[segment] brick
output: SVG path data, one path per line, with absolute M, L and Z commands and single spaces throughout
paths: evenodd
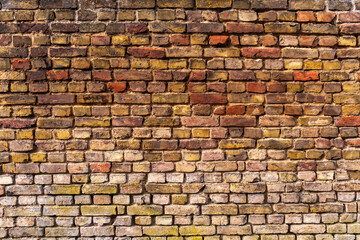
M 325 1 L 323 0 L 318 1 L 314 0 L 290 0 L 289 5 L 289 9 L 292 10 L 323 10 L 325 7 Z
M 280 49 L 276 48 L 242 48 L 241 51 L 242 56 L 252 58 L 279 58 L 280 56 Z
M 201 57 L 202 55 L 202 49 L 196 46 L 192 47 L 175 47 L 166 49 L 166 57 L 172 58 L 175 57 Z
M 226 32 L 233 33 L 260 33 L 264 32 L 264 30 L 263 25 L 259 24 L 247 23 L 226 23 Z
M 51 237 L 59 237 L 63 236 L 74 237 L 79 236 L 79 228 L 75 227 L 55 227 L 51 228 L 45 228 L 45 235 Z
M 73 120 L 71 119 L 55 119 L 39 118 L 37 122 L 37 126 L 40 128 L 68 128 L 72 126 L 73 124 Z
M 175 1 L 171 0 L 158 0 L 157 2 L 157 6 L 161 8 L 193 8 L 194 6 L 194 2 L 191 0 L 184 0 L 186 1 L 178 0 Z
M 174 22 L 152 22 L 149 24 L 149 28 L 150 32 L 163 33 L 184 33 L 186 30 L 186 24 Z
M 119 7 L 122 8 L 154 8 L 155 6 L 155 0 L 139 0 L 141 1 L 135 0 L 123 0 L 125 1 L 121 1 Z
M 81 206 L 81 211 L 82 215 L 89 216 L 107 216 L 116 215 L 116 206 L 108 206 L 96 205 L 93 205 L 89 206 Z
M 147 205 L 143 206 L 139 205 L 133 205 L 131 206 L 127 206 L 127 213 L 130 215 L 138 215 L 143 216 L 150 215 L 148 216 L 155 215 L 160 215 L 163 213 L 163 209 L 162 206 L 154 205 Z
M 154 48 L 133 47 L 132 47 L 130 47 L 127 49 L 127 53 L 135 57 L 144 58 L 161 58 L 165 57 L 165 53 L 164 49 Z
M 119 81 L 130 80 L 136 80 L 145 81 L 152 80 L 152 76 L 150 72 L 148 71 L 129 70 L 119 70 L 114 72 L 114 76 L 115 80 Z
M 80 211 L 78 206 L 45 206 L 43 210 L 43 214 L 46 216 L 75 216 L 79 215 Z
M 251 0 L 251 7 L 254 9 L 286 9 L 287 7 L 287 1 L 283 0 L 269 1 L 271 0 L 261 0 L 263 1 L 257 0 Z
M 217 204 L 219 205 L 213 204 L 209 204 L 211 205 L 202 206 L 202 213 L 208 215 L 237 215 L 238 211 L 238 207 L 234 204 L 229 205 L 225 204 Z
M 179 231 L 180 235 L 184 236 L 199 235 L 211 235 L 215 234 L 215 226 L 197 226 L 193 225 L 195 226 L 180 226 Z
M 219 124 L 219 122 L 217 118 L 207 117 L 185 117 L 181 119 L 181 121 L 183 126 L 192 127 L 199 127 L 212 126 L 210 127 L 218 126 Z
M 51 0 L 40 0 L 39 5 L 40 8 L 50 9 L 57 8 L 61 8 L 65 9 L 72 8 L 76 8 L 77 6 L 77 4 L 75 0 L 63 0 L 59 1 Z
M 117 192 L 117 187 L 116 185 L 106 184 L 108 185 L 94 184 L 86 184 L 88 185 L 83 185 L 82 189 L 82 193 L 87 194 L 113 194 Z
M 195 93 L 190 95 L 190 103 L 193 104 L 200 104 L 198 103 L 205 104 L 220 104 L 227 103 L 226 95 L 213 93 L 205 94 L 199 93 Z
M 192 33 L 220 33 L 224 31 L 224 25 L 220 23 L 191 23 L 187 24 L 187 32 Z
M 320 225 L 314 224 L 303 224 L 301 225 L 291 225 L 290 228 L 290 232 L 297 234 L 305 234 L 318 233 L 316 234 L 324 233 L 325 231 L 325 225 L 323 224 L 318 224 Z
M 2 7 L 5 9 L 36 9 L 38 6 L 38 4 L 36 0 L 27 0 L 20 2 L 14 1 L 16 2 L 9 0 L 4 0 L 2 3 Z
M 225 0 L 220 2 L 215 0 L 196 0 L 196 7 L 199 8 L 227 8 L 231 7 L 232 3 L 232 1 L 230 0 Z
M 270 214 L 273 212 L 271 206 L 272 205 L 266 204 L 261 205 L 249 204 L 243 204 L 239 205 L 239 214 Z
M 300 31 L 300 25 L 297 23 L 265 23 L 264 25 L 264 29 L 266 33 L 296 33 Z

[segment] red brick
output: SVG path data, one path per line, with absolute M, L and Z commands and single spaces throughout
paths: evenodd
M 200 81 L 205 80 L 206 76 L 206 71 L 191 71 L 189 78 L 190 81 Z
M 111 38 L 109 37 L 111 36 L 92 36 L 91 39 L 92 44 L 95 45 L 100 45 L 98 46 L 105 45 L 110 45 Z
M 248 83 L 247 86 L 247 90 L 248 92 L 259 93 L 265 93 L 266 91 L 266 84 L 262 83 Z
M 360 116 L 350 116 L 348 117 L 341 117 L 337 122 L 336 120 L 335 126 L 342 127 L 349 127 L 360 126 Z
M 254 117 L 221 117 L 220 124 L 222 126 L 232 126 L 243 127 L 247 127 L 256 126 L 256 118 Z
M 252 58 L 279 58 L 280 56 L 280 49 L 278 48 L 242 48 L 241 51 L 242 56 Z
M 93 70 L 92 72 L 92 76 L 94 80 L 105 81 L 111 81 L 112 79 L 112 72 L 108 70 Z
M 126 31 L 130 33 L 143 33 L 148 31 L 148 27 L 146 23 L 140 22 L 142 23 L 128 23 L 124 26 L 126 26 Z
M 115 126 L 128 126 L 137 127 L 142 126 L 143 120 L 143 118 L 141 117 L 117 117 L 112 119 L 112 125 Z
M 225 45 L 227 42 L 229 38 L 228 36 L 211 36 L 210 35 L 209 40 L 210 45 Z
M 226 114 L 229 115 L 243 115 L 245 112 L 245 106 L 227 106 L 226 109 Z
M 116 92 L 124 92 L 126 89 L 126 82 L 109 82 L 107 85 L 108 89 L 109 89 Z
M 318 12 L 316 15 L 318 23 L 319 22 L 332 22 L 336 15 L 336 13 L 332 12 Z
M 281 83 L 268 83 L 267 86 L 267 91 L 270 92 L 285 92 L 286 90 L 286 85 Z
M 301 11 L 297 12 L 297 21 L 300 22 L 313 22 L 317 19 L 315 19 L 315 15 L 314 12 L 307 11 L 305 12 L 299 12 Z
M 90 166 L 91 172 L 98 173 L 105 173 L 110 172 L 111 164 L 112 163 L 90 163 Z
M 0 120 L 0 124 L 5 128 L 12 128 L 16 129 L 29 128 L 33 127 L 36 123 L 36 120 L 34 119 L 12 119 L 10 120 Z
M 222 94 L 212 93 L 192 93 L 194 94 L 190 94 L 190 103 L 193 104 L 222 104 L 227 103 L 227 99 L 226 95 Z
M 308 81 L 319 80 L 319 73 L 314 71 L 303 72 L 295 71 L 293 74 L 295 82 L 296 81 Z
M 183 46 L 191 44 L 190 43 L 190 37 L 186 35 L 172 35 L 170 38 L 170 43 L 175 44 L 173 45 L 178 45 L 182 46 L 183 44 Z
M 69 74 L 67 70 L 52 70 L 47 72 L 47 78 L 50 80 L 56 80 L 54 81 L 61 80 L 67 80 L 69 78 Z
M 31 65 L 29 60 L 18 59 L 15 59 L 11 60 L 12 67 L 15 69 L 21 69 L 26 70 L 31 68 Z

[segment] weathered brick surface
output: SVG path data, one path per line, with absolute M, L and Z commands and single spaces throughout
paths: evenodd
M 0 239 L 59 240 L 344 240 L 359 240 L 360 160 L 360 47 L 360 1 L 356 0 L 0 0 Z

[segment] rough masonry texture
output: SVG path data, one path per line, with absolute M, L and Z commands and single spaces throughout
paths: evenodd
M 0 239 L 55 240 L 323 240 L 360 240 L 360 138 L 359 134 L 360 120 L 360 1 L 332 0 L 1 0 L 0 25 Z

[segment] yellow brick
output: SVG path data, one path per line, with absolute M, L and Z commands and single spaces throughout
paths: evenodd
M 88 175 L 80 175 L 76 174 L 78 175 L 72 175 L 72 183 L 84 183 L 88 182 Z
M 52 134 L 50 130 L 43 130 L 37 129 L 39 130 L 36 130 L 35 134 L 35 138 L 41 140 L 47 140 L 52 138 Z
M 304 69 L 307 70 L 321 70 L 322 68 L 322 62 L 308 61 L 309 62 L 305 62 Z
M 32 153 L 31 155 L 30 153 L 30 158 L 32 162 L 46 162 L 46 153 Z
M 32 115 L 32 108 L 28 107 L 21 107 L 23 108 L 18 108 L 14 109 L 13 115 L 19 117 L 24 117 Z
M 56 195 L 71 195 L 80 194 L 80 186 L 78 185 L 52 185 L 50 186 L 46 186 L 45 189 L 45 194 Z
M 190 68 L 193 69 L 204 69 L 206 68 L 206 64 L 205 60 L 199 59 L 192 59 L 194 60 L 190 60 Z
M 28 91 L 28 87 L 26 83 L 15 82 L 17 83 L 12 83 L 10 86 L 11 92 L 26 92 Z
M 71 107 L 53 107 L 52 111 L 54 116 L 61 117 L 70 116 L 71 112 Z
M 77 106 L 73 107 L 73 114 L 76 116 L 87 116 L 91 115 L 91 108 L 88 106 Z
M 293 159 L 298 160 L 296 159 L 302 160 L 300 159 L 305 159 L 305 152 L 300 151 L 296 151 L 290 150 L 292 151 L 288 151 L 288 157 L 289 159 Z
M 169 69 L 185 69 L 187 66 L 187 61 L 185 60 L 175 60 L 171 59 L 173 60 L 169 60 Z
M 13 153 L 12 152 L 11 157 L 12 162 L 20 163 L 27 162 L 29 159 L 29 157 L 27 153 Z
M 69 43 L 69 40 L 67 36 L 53 36 L 51 39 L 52 44 L 63 45 L 65 45 Z
M 201 155 L 200 154 L 199 152 L 185 152 L 184 155 L 184 160 L 189 161 L 196 161 L 200 160 Z
M 186 85 L 183 83 L 177 83 L 171 82 L 173 83 L 168 83 L 168 88 L 169 92 L 176 92 L 180 93 L 181 92 L 185 92 Z
M 150 61 L 150 65 L 151 69 L 167 69 L 168 67 L 168 61 L 166 60 L 151 59 Z
M 338 61 L 333 61 L 331 62 L 325 62 L 323 63 L 324 67 L 324 70 L 337 70 L 341 69 L 341 63 Z
M 109 69 L 110 67 L 110 61 L 105 59 L 93 59 L 92 62 L 93 68 L 102 69 Z
M 193 129 L 193 137 L 198 138 L 206 138 L 210 137 L 210 129 Z
M 354 36 L 342 36 L 338 38 L 338 45 L 341 46 L 356 46 L 356 37 Z
M 180 116 L 190 116 L 191 114 L 191 107 L 189 106 L 174 106 L 173 111 L 175 115 Z
M 70 67 L 70 60 L 66 59 L 53 59 L 52 62 L 53 67 L 56 68 L 66 68 Z
M 130 45 L 130 40 L 128 36 L 124 35 L 120 35 L 118 36 L 113 36 L 112 39 L 112 43 L 115 45 Z
M 194 34 L 193 36 L 192 34 L 190 40 L 192 45 L 203 45 L 207 44 L 207 35 L 199 34 Z
M 146 45 L 150 44 L 150 41 L 149 36 L 132 36 L 131 39 L 131 43 L 134 45 Z
M 263 136 L 266 138 L 276 138 L 280 136 L 280 129 L 264 129 L 263 132 Z
M 171 196 L 172 200 L 172 204 L 178 204 L 182 205 L 187 203 L 187 195 L 185 194 L 175 194 Z
M 112 106 L 111 110 L 112 114 L 118 116 L 122 116 L 129 115 L 130 111 L 129 112 L 129 107 L 127 106 L 117 105 L 119 106 Z
M 134 163 L 133 166 L 133 172 L 150 172 L 150 163 Z
M 353 82 L 351 83 L 343 83 L 342 86 L 343 92 L 356 92 L 360 91 L 360 84 L 358 83 Z
M 191 131 L 188 129 L 173 129 L 173 138 L 176 138 L 174 139 L 178 138 L 182 139 L 186 138 L 190 138 L 191 134 Z
M 150 65 L 148 60 L 142 59 L 133 59 L 131 62 L 131 68 L 140 69 L 145 69 L 149 68 Z
M 21 130 L 17 132 L 16 137 L 18 139 L 32 139 L 34 138 L 33 131 L 34 130 Z
M 124 11 L 120 11 L 118 15 L 118 20 L 122 21 L 126 20 L 130 20 L 131 21 L 135 20 L 135 12 L 132 10 L 122 10 Z
M 72 135 L 70 130 L 59 130 L 55 131 L 55 138 L 61 140 L 65 140 L 70 139 Z
M 90 45 L 91 41 L 90 36 L 84 35 L 79 35 L 77 36 L 72 36 L 71 39 L 71 43 L 75 45 Z
M 287 91 L 290 92 L 299 92 L 303 91 L 304 87 L 303 84 L 302 84 L 291 83 L 287 84 Z
M 342 114 L 345 115 L 359 115 L 360 113 L 360 106 L 356 105 L 346 105 L 342 106 Z

